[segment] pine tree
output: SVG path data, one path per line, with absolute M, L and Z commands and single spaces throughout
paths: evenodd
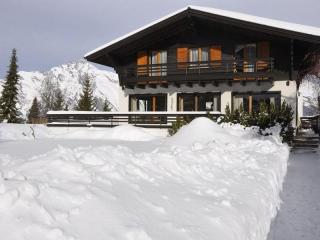
M 19 80 L 20 76 L 18 74 L 18 67 L 17 62 L 16 49 L 13 49 L 12 52 L 9 69 L 7 73 L 7 75 L 3 85 L 3 88 L 0 99 L 0 119 L 3 120 L 7 120 L 7 122 L 11 123 L 15 123 L 20 122 L 21 119 L 19 115 L 20 115 L 18 110 L 17 107 L 18 100 Z
M 33 100 L 32 105 L 29 111 L 28 116 L 28 122 L 31 123 L 35 123 L 40 117 L 40 113 L 39 104 L 37 99 L 36 96 Z
M 95 101 L 93 96 L 93 92 L 90 79 L 88 75 L 86 74 L 84 78 L 83 85 L 82 93 L 78 102 L 76 109 L 80 111 L 91 111 L 95 110 Z
M 257 125 L 258 125 L 260 129 L 264 130 L 269 127 L 270 121 L 270 116 L 268 112 L 268 108 L 267 104 L 263 101 L 261 101 L 259 105 L 259 113 L 257 115 Z
M 65 106 L 64 105 L 64 97 L 60 88 L 59 88 L 56 93 L 54 98 L 53 109 L 54 111 L 58 111 L 63 110 Z
M 227 104 L 225 110 L 225 115 L 223 119 L 223 122 L 232 122 L 232 115 L 229 104 Z
M 103 112 L 104 111 L 108 112 L 112 110 L 112 107 L 110 103 L 106 98 L 105 100 L 103 108 Z

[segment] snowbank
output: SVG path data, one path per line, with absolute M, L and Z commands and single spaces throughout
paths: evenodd
M 174 239 L 218 239 L 229 240 L 233 239 L 258 240 L 266 239 L 271 220 L 275 215 L 280 203 L 279 195 L 286 172 L 289 150 L 276 136 L 264 137 L 257 135 L 254 129 L 244 129 L 238 126 L 222 127 L 204 118 L 199 118 L 179 131 L 177 135 L 166 139 L 156 148 L 151 148 L 151 142 L 145 141 L 145 152 L 139 152 L 117 144 L 98 147 L 89 147 L 73 148 L 59 147 L 43 155 L 22 159 L 16 159 L 7 154 L 0 154 L 0 236 L 4 239 L 28 239 L 36 240 L 55 239 L 82 240 L 123 239 L 127 240 Z M 119 128 L 123 134 L 131 129 Z
M 116 140 L 137 141 L 148 141 L 153 139 L 156 137 L 152 133 L 148 132 L 141 128 L 136 127 L 129 125 L 125 125 L 112 128 L 97 128 L 69 127 L 71 128 L 63 127 L 48 127 L 44 125 L 18 124 L 10 124 L 0 123 L 0 140 L 22 140 L 45 139 L 51 138 L 62 139 L 103 139 L 108 140 L 112 139 Z

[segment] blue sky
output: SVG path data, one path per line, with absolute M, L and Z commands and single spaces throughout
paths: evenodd
M 180 8 L 190 5 L 208 6 L 266 17 L 320 27 L 320 17 L 319 13 L 320 5 L 319 0 L 306 0 L 302 1 L 288 0 L 270 0 L 266 1 L 252 0 L 159 0 L 111 0 L 13 0 L 1 0 L 0 5 L 0 79 L 4 77 L 9 63 L 9 59 L 12 48 L 17 47 L 20 70 L 31 71 L 37 70 L 42 71 L 47 70 L 54 66 L 82 58 L 85 53 L 108 41 L 113 39 Z

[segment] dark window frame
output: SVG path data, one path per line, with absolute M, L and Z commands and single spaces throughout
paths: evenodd
M 160 94 L 154 93 L 156 94 L 129 94 L 129 98 L 128 105 L 129 112 L 131 112 L 132 111 L 131 106 L 131 99 L 134 97 L 138 98 L 139 97 L 151 97 L 151 98 L 155 96 L 157 97 L 158 96 L 164 97 L 165 101 L 164 106 L 165 106 L 165 110 L 162 111 L 167 111 L 168 105 L 167 107 L 168 98 L 167 94 L 163 93 L 158 93 Z M 150 112 L 154 112 L 152 111 L 147 111 Z
M 194 97 L 194 105 L 195 103 L 195 97 L 198 96 L 198 97 L 204 95 L 209 95 L 216 96 L 218 97 L 218 101 L 217 106 L 218 110 L 217 111 L 221 112 L 221 92 L 197 92 L 191 93 L 185 92 L 181 92 L 177 94 L 176 102 L 177 110 L 178 111 L 180 112 L 180 108 L 179 97 L 182 95 L 193 95 Z M 199 107 L 199 99 L 198 101 L 198 109 Z M 196 110 L 199 111 L 201 110 Z M 195 111 L 194 109 L 193 111 Z M 182 110 L 181 112 L 183 112 Z
M 249 99 L 249 96 L 253 96 L 252 97 L 261 95 L 268 96 L 274 96 L 276 97 L 275 101 L 275 105 L 276 109 L 280 109 L 282 101 L 281 100 L 281 91 L 262 91 L 260 92 L 232 92 L 231 103 L 231 111 L 235 111 L 234 106 L 234 96 L 247 96 Z M 253 107 L 255 107 L 252 104 L 252 111 L 254 111 Z

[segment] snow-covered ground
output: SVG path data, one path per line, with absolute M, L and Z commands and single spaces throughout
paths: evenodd
M 169 239 L 221 239 L 225 240 L 232 239 L 261 240 L 266 239 L 271 221 L 275 216 L 280 203 L 279 193 L 286 173 L 289 150 L 287 146 L 282 144 L 277 136 L 262 137 L 253 129 L 244 129 L 239 126 L 220 126 L 206 118 L 199 118 L 182 128 L 174 137 L 165 137 L 163 133 L 150 131 L 130 126 L 122 126 L 111 129 L 89 128 L 50 128 L 39 126 L 19 125 L 0 124 L 0 239 L 21 240 L 70 239 L 118 239 L 132 240 Z
M 284 186 L 283 192 L 281 195 L 283 202 L 280 210 L 272 225 L 268 240 L 311 240 L 320 239 L 320 189 L 319 185 L 320 181 L 320 152 L 318 153 L 294 153 L 290 155 L 288 168 L 288 172 Z

